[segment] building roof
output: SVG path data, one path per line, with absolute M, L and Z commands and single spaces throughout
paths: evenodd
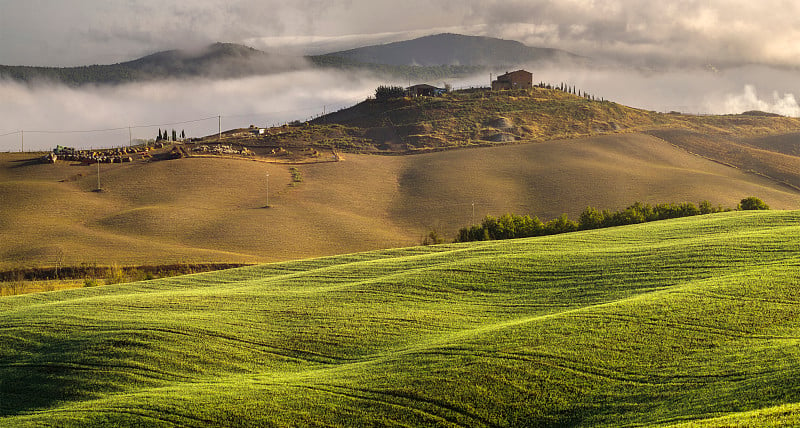
M 418 85 L 408 86 L 410 87 L 406 88 L 407 90 L 420 89 L 441 89 L 439 88 L 431 85 L 425 84 L 416 84 Z
M 520 69 L 512 72 L 508 72 L 502 75 L 498 76 L 498 78 L 511 76 L 511 75 L 523 73 L 527 75 L 532 75 L 534 74 L 525 70 Z

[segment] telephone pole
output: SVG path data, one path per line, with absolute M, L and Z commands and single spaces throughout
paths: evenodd
M 133 146 L 132 145 L 132 135 L 131 126 L 128 127 L 129 135 L 129 147 Z
M 221 115 L 219 115 L 218 118 L 218 139 L 221 143 Z
M 24 130 L 22 130 L 20 131 L 21 137 L 21 152 L 24 152 Z
M 474 200 L 471 205 L 472 205 L 472 219 L 471 224 L 474 225 L 475 225 L 475 205 Z

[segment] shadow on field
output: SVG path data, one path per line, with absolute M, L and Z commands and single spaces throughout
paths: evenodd
M 86 397 L 77 386 L 85 382 L 84 378 L 78 373 L 86 370 L 70 364 L 67 355 L 81 352 L 82 344 L 71 341 L 57 340 L 47 340 L 38 346 L 32 346 L 27 350 L 29 357 L 23 357 L 18 359 L 13 363 L 0 368 L 0 417 L 11 416 L 38 409 L 46 408 L 60 401 L 69 401 Z
M 114 384 L 136 383 L 135 376 L 130 367 L 115 366 L 112 361 L 122 361 L 145 346 L 140 342 L 117 337 L 113 342 L 90 334 L 90 337 L 73 340 L 66 338 L 31 338 L 26 349 L 19 349 L 18 357 L 8 356 L 7 361 L 15 361 L 0 367 L 0 418 L 52 407 L 60 402 L 73 402 L 84 399 L 95 398 L 97 394 L 112 392 Z M 102 356 L 103 362 L 92 361 L 92 355 Z
M 13 168 L 21 168 L 36 165 L 38 165 L 42 163 L 39 157 L 36 158 L 34 158 L 15 160 L 11 162 L 15 164 L 11 167 Z

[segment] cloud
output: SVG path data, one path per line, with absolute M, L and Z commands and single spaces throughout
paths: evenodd
M 739 65 L 747 63 L 760 63 L 776 65 L 800 65 L 800 47 L 796 44 L 800 31 L 800 3 L 777 1 L 754 2 L 738 0 L 679 0 L 667 2 L 656 2 L 636 0 L 598 1 L 565 0 L 561 1 L 532 0 L 488 0 L 472 2 L 467 22 L 485 25 L 485 33 L 517 39 L 530 44 L 563 48 L 591 56 L 603 56 L 648 64 L 697 63 L 707 62 Z
M 663 112 L 676 111 L 694 114 L 735 114 L 750 110 L 761 110 L 800 118 L 800 111 L 795 110 L 795 94 L 800 94 L 800 82 L 793 70 L 776 67 L 752 65 L 719 70 L 713 68 L 699 69 L 673 69 L 656 72 L 620 67 L 586 67 L 556 64 L 545 67 L 530 65 L 525 68 L 534 72 L 534 81 L 555 84 L 564 83 L 595 96 L 640 109 Z M 453 87 L 486 86 L 489 77 L 484 75 L 453 82 Z M 772 94 L 771 98 L 758 97 L 759 94 Z
M 77 88 L 51 84 L 24 85 L 14 82 L 0 81 L 0 118 L 0 135 L 23 130 L 26 150 L 50 150 L 58 144 L 89 148 L 127 145 L 129 141 L 128 126 L 132 125 L 132 138 L 154 138 L 158 128 L 185 129 L 188 137 L 216 134 L 218 127 L 217 115 L 221 115 L 223 130 L 252 125 L 265 126 L 278 125 L 294 120 L 307 120 L 314 116 L 352 105 L 370 96 L 383 81 L 366 75 L 307 69 L 264 76 L 221 80 L 201 79 L 137 83 L 115 86 L 90 86 Z M 0 137 L 0 151 L 17 151 L 20 147 L 19 133 Z M 72 132 L 93 130 L 108 130 L 93 132 Z
M 785 116 L 800 117 L 800 108 L 794 94 L 788 93 L 781 95 L 776 91 L 773 92 L 771 99 L 766 100 L 759 97 L 755 86 L 751 85 L 745 85 L 742 93 L 736 94 L 730 94 L 725 98 L 724 109 L 729 113 L 734 113 L 755 110 L 780 114 Z
M 233 42 L 288 39 L 309 40 L 312 47 L 320 40 L 363 34 L 350 41 L 354 46 L 374 39 L 385 33 L 407 33 L 411 36 L 437 32 L 443 29 L 519 40 L 531 45 L 561 48 L 585 55 L 625 61 L 658 68 L 674 65 L 714 64 L 720 66 L 733 66 L 754 63 L 800 67 L 800 3 L 780 0 L 681 0 L 657 2 L 641 0 L 441 0 L 434 2 L 426 0 L 350 0 L 340 1 L 302 0 L 287 2 L 275 0 L 196 0 L 189 2 L 174 0 L 139 0 L 132 2 L 97 0 L 29 0 L 24 2 L 2 0 L 2 13 L 0 17 L 0 63 L 34 65 L 76 65 L 117 62 L 165 49 L 190 47 L 217 41 Z

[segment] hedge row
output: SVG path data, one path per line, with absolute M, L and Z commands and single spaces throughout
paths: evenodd
M 462 242 L 521 238 L 556 234 L 568 232 L 634 224 L 653 221 L 730 211 L 719 206 L 713 207 L 709 201 L 703 201 L 697 207 L 694 203 L 666 204 L 651 205 L 637 202 L 623 210 L 614 212 L 587 207 L 581 214 L 578 222 L 570 220 L 566 214 L 544 223 L 536 217 L 506 214 L 498 218 L 490 216 L 485 217 L 481 224 L 461 229 L 455 242 Z M 742 200 L 737 209 L 749 210 L 770 209 L 765 203 L 756 197 L 749 197 Z

